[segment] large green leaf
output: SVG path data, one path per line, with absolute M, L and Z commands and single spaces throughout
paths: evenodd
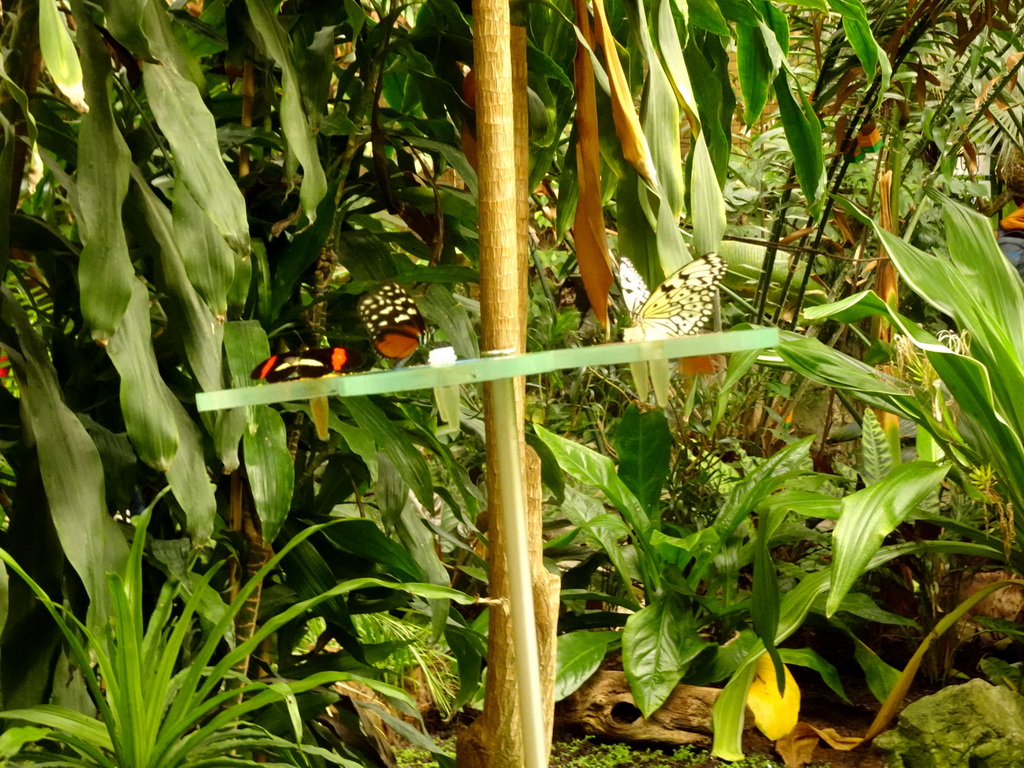
M 597 501 L 567 486 L 561 510 L 572 525 L 585 533 L 594 548 L 598 548 L 605 553 L 614 566 L 622 584 L 622 590 L 629 607 L 638 610 L 640 606 L 633 595 L 633 581 L 642 578 L 637 571 L 636 549 L 632 545 L 623 543 L 629 535 L 629 530 L 620 517 L 605 512 L 603 506 Z
M 582 685 L 597 671 L 607 652 L 609 644 L 622 637 L 621 633 L 609 631 L 598 632 L 586 631 L 577 631 L 558 636 L 557 642 L 557 664 L 554 691 L 554 700 L 559 701 L 574 692 Z
M 268 406 L 254 406 L 250 412 L 248 423 L 243 435 L 243 446 L 246 469 L 256 508 L 263 527 L 263 534 L 266 541 L 273 541 L 285 520 L 290 509 L 294 484 L 294 462 L 287 446 L 287 433 L 281 413 Z
M 684 50 L 684 59 L 690 74 L 701 122 L 701 134 L 705 140 L 719 179 L 724 179 L 728 171 L 732 134 L 732 119 L 735 106 L 735 100 L 730 71 L 730 57 L 724 49 L 722 41 L 717 35 L 705 35 L 702 46 L 697 35 L 690 35 Z
M 693 225 L 693 244 L 696 254 L 701 255 L 718 251 L 726 226 L 726 210 L 720 182 L 706 144 L 704 133 L 702 132 L 694 139 L 692 155 L 690 195 L 690 219 Z
M 781 487 L 792 477 L 809 471 L 811 467 L 808 450 L 816 437 L 811 435 L 787 446 L 759 464 L 742 480 L 733 486 L 721 507 L 713 525 L 714 536 L 708 536 L 700 539 L 694 553 L 696 562 L 687 577 L 690 586 L 696 588 L 708 573 L 712 563 L 736 529 L 760 503 Z
M 185 184 L 176 184 L 174 191 L 173 218 L 174 236 L 183 260 L 188 279 L 202 297 L 213 314 L 222 321 L 227 316 L 229 291 L 233 282 L 236 257 L 210 219 L 195 201 Z
M 158 367 L 152 343 L 148 291 L 141 281 L 133 279 L 131 302 L 117 331 L 110 339 L 107 352 L 121 378 L 120 393 L 120 404 L 128 435 L 140 459 L 159 471 L 166 472 L 177 454 L 179 446 L 179 433 L 172 403 L 176 401 L 164 382 Z
M 172 492 L 185 513 L 188 533 L 196 546 L 207 546 L 213 533 L 217 509 L 214 486 L 211 482 L 205 460 L 202 437 L 199 429 L 180 402 L 168 394 L 179 436 L 179 449 L 166 474 Z
M 282 129 L 288 142 L 290 152 L 299 160 L 305 172 L 300 189 L 300 199 L 305 213 L 311 222 L 315 220 L 319 203 L 327 193 L 327 182 L 319 157 L 315 137 L 303 108 L 299 71 L 292 53 L 291 42 L 276 18 L 268 0 L 247 0 L 246 4 L 255 30 L 264 49 L 282 71 L 282 94 L 280 104 L 280 116 Z
M 662 488 L 670 467 L 672 438 L 664 412 L 660 409 L 641 413 L 636 404 L 630 404 L 616 426 L 613 435 L 613 444 L 619 459 L 618 476 L 652 517 L 658 517 Z
M 552 433 L 540 426 L 534 425 L 535 431 L 556 456 L 562 469 L 581 482 L 594 486 L 602 490 L 608 498 L 619 510 L 640 541 L 646 541 L 650 534 L 650 519 L 638 500 L 616 473 L 614 465 L 611 460 L 580 444 Z
M 822 141 L 822 126 L 813 108 L 794 78 L 792 83 L 785 71 L 780 71 L 774 81 L 774 88 L 779 108 L 779 114 L 793 158 L 796 174 L 810 211 L 814 214 L 820 211 L 825 201 L 824 151 Z
M 862 422 L 861 453 L 861 464 L 860 471 L 866 485 L 870 486 L 880 481 L 892 468 L 894 464 L 894 458 L 887 438 L 873 410 L 867 409 L 864 414 Z
M 698 635 L 695 617 L 684 599 L 674 592 L 657 598 L 644 608 L 628 617 L 622 637 L 624 671 L 637 705 L 646 718 L 663 704 L 693 659 L 709 643 Z
M 195 242 L 180 243 L 181 227 L 172 224 L 172 216 L 136 169 L 132 175 L 139 194 L 135 200 L 141 207 L 144 219 L 157 246 L 155 257 L 156 273 L 158 286 L 165 296 L 161 303 L 165 308 L 170 321 L 170 330 L 180 342 L 185 359 L 202 390 L 212 391 L 224 388 L 223 361 L 223 320 L 215 317 L 189 281 L 185 267 L 184 248 L 198 246 Z M 189 208 L 200 221 L 207 221 L 205 215 L 193 205 Z M 220 247 L 226 249 L 224 242 L 214 233 Z M 224 284 L 222 296 L 226 302 L 227 284 Z M 234 256 L 228 251 L 223 257 L 233 260 Z M 209 259 L 217 259 L 216 254 L 210 254 Z M 208 254 L 210 249 L 204 249 L 203 253 Z M 192 199 L 186 192 L 185 199 Z
M 999 333 L 985 337 L 985 327 L 981 332 L 982 338 L 997 338 L 992 347 L 986 348 L 983 340 L 972 345 L 972 353 L 1000 361 L 992 368 L 999 373 L 993 377 L 983 363 L 954 351 L 915 323 L 893 311 L 872 292 L 865 292 L 806 313 L 809 318 L 833 317 L 843 322 L 852 322 L 867 316 L 881 315 L 926 355 L 959 407 L 961 421 L 972 429 L 962 429 L 967 445 L 977 453 L 976 461 L 988 461 L 995 466 L 1014 505 L 1024 505 L 1024 487 L 1018 467 L 1024 466 L 1024 441 L 1013 425 L 1020 398 L 1013 394 L 1024 389 L 1024 379 L 1017 383 L 1022 372 L 1015 366 L 1012 353 L 998 341 Z M 816 380 L 853 390 L 859 399 L 911 419 L 931 432 L 936 439 L 945 442 L 944 450 L 961 450 L 960 436 L 955 436 L 956 444 L 950 445 L 952 439 L 932 417 L 930 406 L 922 407 L 911 394 L 889 389 L 886 397 L 877 397 L 878 387 L 868 384 L 868 378 L 882 379 L 883 375 L 837 352 L 824 353 L 816 346 L 815 361 L 792 356 L 794 345 L 787 340 L 779 349 L 780 355 L 796 368 Z M 912 263 L 911 274 L 934 289 L 936 281 L 925 274 L 924 269 L 930 264 L 936 274 L 948 271 L 941 261 L 913 249 L 897 239 L 891 242 L 893 258 L 899 264 Z M 1001 355 L 985 355 L 984 349 L 1000 348 Z M 955 292 L 956 276 L 945 286 Z M 829 360 L 827 367 L 819 364 L 826 356 Z M 843 373 L 832 382 L 832 372 Z M 871 372 L 862 377 L 860 371 Z
M 656 170 L 662 204 L 667 206 L 672 221 L 677 221 L 683 209 L 685 185 L 679 140 L 680 122 L 680 109 L 675 89 L 658 56 L 651 38 L 644 4 L 639 1 L 636 13 L 630 18 L 640 41 L 647 64 L 645 91 L 640 114 L 641 126 L 650 148 L 652 161 Z
M 234 251 L 244 256 L 249 253 L 250 243 L 245 203 L 241 193 L 221 159 L 214 119 L 195 85 L 169 66 L 159 63 L 143 62 L 143 72 L 147 95 L 156 120 L 171 147 L 173 162 L 178 174 L 180 183 L 184 183 L 191 195 Z
M 833 534 L 834 563 L 832 577 L 832 587 L 826 606 L 826 614 L 831 615 L 839 609 L 844 598 L 879 549 L 886 535 L 893 531 L 929 494 L 933 493 L 949 469 L 949 465 L 916 461 L 897 466 L 883 479 L 874 484 L 843 498 L 840 517 Z
M 254 406 L 246 409 L 246 420 L 242 435 L 245 464 L 256 508 L 261 521 L 265 540 L 273 541 L 290 510 L 294 488 L 294 462 L 287 444 L 287 435 L 284 422 L 279 412 L 267 406 Z M 260 362 L 269 356 L 269 345 L 262 327 L 255 321 L 233 321 L 226 324 L 224 330 L 224 346 L 233 386 L 253 385 L 248 373 Z
M 123 567 L 128 551 L 123 537 L 106 506 L 103 467 L 98 451 L 82 424 L 65 404 L 48 352 L 41 339 L 31 327 L 28 318 L 10 293 L 2 289 L 2 317 L 17 330 L 24 358 L 24 369 L 15 368 L 22 394 L 23 417 L 31 424 L 50 513 L 65 555 L 83 583 L 90 598 L 90 625 L 95 626 L 104 621 L 110 610 L 109 596 L 106 589 L 105 574 Z
M 368 559 L 401 581 L 423 581 L 423 571 L 407 550 L 386 535 L 374 521 L 360 518 L 349 518 L 327 527 L 323 530 L 323 536 L 341 551 L 357 557 Z
M 74 102 L 80 102 L 83 96 L 82 85 L 82 69 L 66 24 L 57 6 L 56 0 L 42 0 L 38 5 L 38 14 L 40 50 L 49 73 L 62 92 Z
M 79 261 L 78 272 L 82 313 L 95 341 L 103 343 L 116 331 L 132 297 L 134 273 L 122 224 L 122 204 L 127 193 L 130 167 L 130 153 L 115 121 L 109 95 L 112 79 L 110 56 L 82 0 L 72 0 L 72 7 L 78 23 L 78 39 L 81 50 L 86 98 L 91 108 L 82 118 L 78 144 L 77 177 L 79 226 L 84 244 Z
M 749 127 L 759 118 L 767 102 L 770 86 L 779 70 L 781 62 L 781 53 L 773 36 L 762 21 L 754 26 L 739 23 L 736 27 L 736 53 L 737 71 L 740 87 L 744 102 L 744 121 Z
M 751 617 L 754 627 L 773 663 L 776 672 L 777 686 L 780 691 L 785 690 L 785 671 L 774 640 L 778 627 L 780 608 L 780 595 L 775 565 L 770 555 L 768 540 L 772 529 L 771 518 L 774 516 L 770 513 L 761 518 L 754 543 L 754 562 L 753 583 L 751 589 Z
M 364 397 L 350 397 L 345 399 L 345 404 L 358 426 L 373 437 L 379 449 L 389 458 L 408 487 L 412 489 L 420 503 L 429 509 L 433 509 L 433 489 L 429 468 L 423 456 L 411 441 L 408 434 L 389 419 L 383 411 L 371 399 Z
M 842 15 L 844 31 L 850 44 L 861 63 L 868 80 L 873 79 L 877 68 L 882 72 L 879 92 L 879 100 L 884 97 L 889 87 L 892 71 L 886 52 L 873 38 L 867 12 L 861 0 L 828 0 L 830 8 Z

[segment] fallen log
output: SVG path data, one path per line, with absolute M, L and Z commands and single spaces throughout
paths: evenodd
M 575 692 L 558 704 L 555 716 L 556 724 L 565 729 L 609 739 L 634 742 L 650 742 L 678 746 L 690 744 L 704 746 L 710 743 L 712 706 L 722 690 L 714 688 L 678 684 L 664 704 L 646 720 L 636 705 L 623 672 L 618 670 L 600 670 Z M 746 727 L 752 727 L 752 718 L 748 709 Z

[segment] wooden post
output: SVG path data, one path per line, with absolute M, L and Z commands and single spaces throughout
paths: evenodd
M 545 767 L 550 746 L 555 623 L 558 587 L 542 569 L 539 464 L 532 455 L 526 462 L 523 426 L 524 379 L 485 384 L 485 417 L 487 428 L 490 597 L 499 601 L 492 606 L 489 628 L 488 680 L 484 714 L 458 738 L 457 764 L 463 768 Z M 478 159 L 482 337 L 484 351 L 525 351 L 528 250 L 528 222 L 525 29 L 511 31 L 508 0 L 473 0 Z M 539 614 L 544 636 L 538 645 L 533 614 Z M 518 622 L 512 627 L 509 599 L 515 596 Z M 516 78 L 513 74 L 512 39 L 516 40 Z M 521 647 L 518 673 L 514 644 Z M 523 622 L 523 600 L 530 608 Z

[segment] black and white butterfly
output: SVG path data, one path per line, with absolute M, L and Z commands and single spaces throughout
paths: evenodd
M 630 314 L 631 324 L 624 335 L 625 340 L 662 339 L 694 334 L 702 329 L 712 314 L 718 283 L 727 270 L 725 263 L 717 253 L 709 253 L 703 257 L 694 260 L 671 275 L 651 292 L 636 269 L 628 259 L 623 256 L 619 268 L 619 277 L 623 299 Z

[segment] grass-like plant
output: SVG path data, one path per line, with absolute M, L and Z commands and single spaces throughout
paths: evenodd
M 252 764 L 252 753 L 261 752 L 271 759 L 264 764 L 284 768 L 316 762 L 347 766 L 360 765 L 327 750 L 302 743 L 302 723 L 295 695 L 339 681 L 355 679 L 389 697 L 412 705 L 406 692 L 376 680 L 346 672 L 322 671 L 298 680 L 268 679 L 252 680 L 232 670 L 267 637 L 320 602 L 366 586 L 391 587 L 424 597 L 469 600 L 461 593 L 425 584 L 398 584 L 371 578 L 349 580 L 311 599 L 296 603 L 264 623 L 249 639 L 219 654 L 226 635 L 230 638 L 233 620 L 249 595 L 286 554 L 322 526 L 310 527 L 295 537 L 241 588 L 226 610 L 217 617 L 198 650 L 186 663 L 182 652 L 216 567 L 202 575 L 181 608 L 182 586 L 174 580 L 165 583 L 146 622 L 142 599 L 142 566 L 145 535 L 150 511 L 137 518 L 135 537 L 125 572 L 107 574 L 113 610 L 102 632 L 92 630 L 47 595 L 2 548 L 0 559 L 26 582 L 57 623 L 65 639 L 70 657 L 76 662 L 98 712 L 98 719 L 61 706 L 49 705 L 0 712 L 0 719 L 25 721 L 46 730 L 15 729 L 25 737 L 18 764 L 114 768 L 202 768 Z M 295 740 L 284 739 L 252 724 L 246 719 L 259 709 L 282 700 L 287 705 Z

